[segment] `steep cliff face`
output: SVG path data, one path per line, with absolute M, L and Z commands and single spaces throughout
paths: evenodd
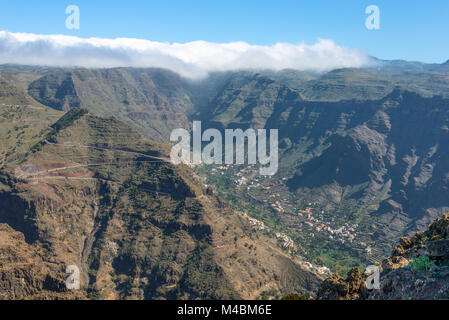
M 380 78 L 366 70 L 354 69 L 338 69 L 330 72 L 317 79 L 311 80 L 297 87 L 305 97 L 310 100 L 323 101 L 335 101 L 356 99 L 361 100 L 371 100 L 380 99 L 386 96 L 393 90 L 394 86 L 393 82 L 389 80 Z
M 28 91 L 30 95 L 43 104 L 58 110 L 68 110 L 72 108 L 86 108 L 97 115 L 104 117 L 113 116 L 123 121 L 149 138 L 165 142 L 169 141 L 171 129 L 182 127 L 189 127 L 188 115 L 193 112 L 193 104 L 187 90 L 186 82 L 177 75 L 167 70 L 153 69 L 134 69 L 121 68 L 117 69 L 95 70 L 80 69 L 55 71 L 48 74 L 30 84 Z
M 318 200 L 326 201 L 325 193 L 336 193 L 340 188 L 362 186 L 355 198 L 362 205 L 372 207 L 372 213 L 380 218 L 380 224 L 388 224 L 390 229 L 380 228 L 377 234 L 382 237 L 397 237 L 409 228 L 415 231 L 423 227 L 447 210 L 447 184 L 446 180 L 448 153 L 443 146 L 448 144 L 449 101 L 440 97 L 424 98 L 414 93 L 397 90 L 380 101 L 336 105 L 333 110 L 318 118 L 309 130 L 305 129 L 311 122 L 307 120 L 312 113 L 320 113 L 320 105 L 304 105 L 302 114 L 297 109 L 296 114 L 301 114 L 296 133 L 293 127 L 288 135 L 289 140 L 310 139 L 316 143 L 311 148 L 315 148 L 317 156 L 311 158 L 299 166 L 297 174 L 288 182 L 291 190 L 320 190 L 324 193 L 307 192 Z M 344 205 L 354 199 L 353 195 L 350 191 L 347 198 L 338 199 L 334 205 Z M 322 121 L 334 114 L 333 125 L 326 126 L 317 122 Z M 333 128 L 334 132 L 323 130 Z
M 68 291 L 65 284 L 66 279 L 64 266 L 55 261 L 52 263 L 45 261 L 48 253 L 44 248 L 28 244 L 26 242 L 23 234 L 14 230 L 6 224 L 0 224 L 0 300 L 44 299 L 86 299 L 82 291 Z
M 57 72 L 44 77 L 41 81 L 37 81 L 30 85 L 29 93 L 33 96 L 40 99 L 43 104 L 61 111 L 67 111 L 73 108 L 79 108 L 81 104 L 81 101 L 78 95 L 75 85 L 76 80 L 73 74 L 69 72 Z
M 404 83 L 395 87 L 388 79 L 383 86 L 370 70 L 337 70 L 322 77 L 321 82 L 326 80 L 332 88 L 322 88 L 322 101 L 310 101 L 303 90 L 294 90 L 262 74 L 240 72 L 232 75 L 209 105 L 211 113 L 203 116 L 209 126 L 219 128 L 239 128 L 262 127 L 269 129 L 279 129 L 280 165 L 275 185 L 286 185 L 288 189 L 278 193 L 287 192 L 292 200 L 291 206 L 305 208 L 310 203 L 315 203 L 319 208 L 318 212 L 332 213 L 332 218 L 342 225 L 348 222 L 357 224 L 356 241 L 366 243 L 377 252 L 374 256 L 365 257 L 364 253 L 350 252 L 351 248 L 343 249 L 336 243 L 334 251 L 345 251 L 357 258 L 379 261 L 388 254 L 397 238 L 422 230 L 432 221 L 449 209 L 447 179 L 449 154 L 444 146 L 448 145 L 449 99 L 437 95 L 429 97 L 404 88 Z M 285 218 L 287 226 L 295 232 L 297 225 L 292 219 Z M 231 189 L 227 196 L 245 198 L 246 188 L 241 195 Z M 321 247 L 327 236 L 313 242 L 314 247 Z M 434 82 L 439 77 L 447 77 L 442 73 L 432 75 Z M 361 86 L 352 91 L 351 80 Z M 411 80 L 410 84 L 422 87 L 420 83 Z M 334 93 L 340 99 L 329 99 Z M 343 96 L 354 100 L 341 100 Z M 321 248 L 329 252 L 333 248 Z M 365 100 L 370 97 L 377 100 Z
M 320 280 L 317 276 L 303 269 L 277 246 L 276 240 L 257 233 L 246 220 L 229 208 L 227 204 L 213 195 L 207 195 L 188 167 L 172 165 L 167 158 L 166 146 L 146 140 L 127 126 L 113 118 L 101 119 L 81 109 L 74 109 L 42 132 L 42 138 L 21 159 L 8 161 L 4 170 L 6 176 L 0 197 L 7 206 L 0 210 L 0 221 L 23 233 L 29 250 L 35 248 L 44 250 L 42 258 L 33 265 L 41 268 L 48 263 L 54 266 L 54 277 L 64 278 L 67 265 L 77 265 L 81 271 L 81 296 L 103 299 L 173 299 L 178 298 L 225 299 L 240 298 L 257 299 L 264 291 L 275 290 L 281 294 L 295 292 L 308 295 L 315 290 Z M 26 289 L 19 294 L 12 283 L 6 283 L 9 298 L 35 298 L 35 292 L 47 290 L 45 279 L 33 284 L 34 291 Z M 4 279 L 20 277 L 22 270 L 17 275 L 5 274 Z M 63 289 L 59 282 L 55 294 Z M 50 271 L 39 271 L 42 276 Z
M 211 126 L 218 126 L 218 128 L 264 128 L 267 121 L 276 108 L 279 108 L 278 104 L 282 104 L 286 98 L 293 100 L 302 99 L 299 93 L 290 91 L 287 87 L 272 79 L 259 73 L 243 72 L 237 72 L 231 76 L 215 97 L 209 104 L 202 117 L 206 123 Z

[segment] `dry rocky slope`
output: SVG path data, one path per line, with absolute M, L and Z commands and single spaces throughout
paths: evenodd
M 52 121 L 54 114 L 43 105 L 29 113 L 28 106 L 3 107 L 9 116 L 23 120 L 14 124 L 22 134 L 22 148 L 11 150 L 5 159 L 0 173 L 0 299 L 231 299 L 235 298 L 256 299 L 265 291 L 274 290 L 280 294 L 296 293 L 310 295 L 315 291 L 320 281 L 317 276 L 303 269 L 288 255 L 281 250 L 274 239 L 258 234 L 246 220 L 232 210 L 226 203 L 199 184 L 190 168 L 183 166 L 173 166 L 167 159 L 167 147 L 162 144 L 150 142 L 121 122 L 112 118 L 99 118 L 82 109 L 74 109 L 65 114 L 56 122 Z M 76 264 L 81 270 L 81 291 L 69 291 L 65 289 L 65 267 Z M 41 130 L 37 134 L 25 119 L 41 117 Z
M 68 299 L 85 299 L 84 293 L 77 291 L 70 292 L 66 289 L 65 280 L 65 275 L 61 271 L 61 263 L 46 261 L 44 248 L 26 243 L 25 238 L 23 234 L 14 230 L 6 224 L 0 224 L 0 300 L 37 299 L 43 300 Z
M 440 299 L 445 300 L 449 299 L 449 213 L 432 223 L 426 231 L 417 233 L 411 238 L 404 237 L 400 239 L 399 244 L 393 251 L 391 257 L 383 261 L 381 269 L 379 290 L 367 290 L 365 284 L 368 275 L 363 273 L 357 268 L 353 268 L 348 274 L 347 279 L 335 274 L 325 280 L 318 291 L 317 298 L 323 300 L 436 300 Z

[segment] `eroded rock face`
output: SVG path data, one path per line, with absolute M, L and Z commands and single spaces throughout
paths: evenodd
M 338 275 L 334 274 L 329 278 L 324 281 L 317 295 L 317 300 L 359 300 L 367 298 L 368 292 L 365 284 L 367 277 L 366 275 L 360 272 L 359 268 L 355 267 L 349 271 L 346 279 Z
M 66 111 L 75 108 L 86 108 L 99 115 L 105 117 L 113 116 L 121 119 L 149 137 L 168 142 L 171 130 L 178 127 L 189 128 L 188 114 L 194 106 L 185 86 L 185 81 L 171 71 L 156 69 L 123 69 L 119 70 L 89 70 L 85 69 L 56 71 L 33 82 L 28 89 L 30 95 L 38 101 L 57 110 L 62 110 Z M 122 109 L 128 110 L 122 118 Z
M 23 234 L 14 230 L 6 224 L 0 224 L 0 299 L 4 300 L 43 299 L 81 299 L 85 298 L 82 292 L 69 291 L 66 287 L 65 282 L 66 275 L 62 267 L 44 262 L 41 255 L 45 252 L 34 246 L 27 244 Z

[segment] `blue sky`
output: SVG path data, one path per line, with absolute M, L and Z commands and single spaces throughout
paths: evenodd
M 385 59 L 396 59 L 417 60 L 427 62 L 443 62 L 449 59 L 449 0 L 431 0 L 427 1 L 407 0 L 364 1 L 360 0 L 323 0 L 319 1 L 301 0 L 194 0 L 184 1 L 176 0 L 156 1 L 140 0 L 114 1 L 92 0 L 20 0 L 8 1 L 0 0 L 0 29 L 12 32 L 27 32 L 41 34 L 58 34 L 75 35 L 81 37 L 100 37 L 105 38 L 128 37 L 164 42 L 178 42 L 183 43 L 198 40 L 220 43 L 238 41 L 243 41 L 257 45 L 271 45 L 278 42 L 300 43 L 304 41 L 309 44 L 315 43 L 318 38 L 331 39 L 341 46 L 361 49 L 371 55 Z M 81 11 L 81 30 L 66 30 L 65 25 L 65 8 L 70 4 L 78 5 Z M 365 25 L 365 8 L 372 3 L 380 8 L 380 30 L 366 30 Z

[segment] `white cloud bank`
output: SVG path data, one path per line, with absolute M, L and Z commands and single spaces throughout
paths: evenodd
M 196 78 L 201 77 L 212 71 L 222 71 L 242 69 L 266 69 L 279 70 L 288 68 L 306 71 L 328 71 L 336 68 L 351 67 L 361 67 L 370 64 L 371 60 L 368 55 L 360 51 L 346 48 L 337 45 L 331 40 L 320 39 L 313 45 L 302 44 L 278 43 L 272 46 L 251 45 L 245 42 L 217 43 L 198 41 L 183 44 L 177 43 L 172 44 L 138 39 L 124 38 L 111 39 L 95 38 L 86 39 L 72 36 L 58 35 L 41 35 L 26 33 L 13 33 L 5 31 L 0 31 L 0 64 L 10 63 L 15 64 L 67 67 L 73 66 L 91 68 L 126 67 L 157 67 L 169 69 L 189 78 Z

